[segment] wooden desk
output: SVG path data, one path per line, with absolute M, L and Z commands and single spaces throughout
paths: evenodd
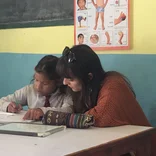
M 72 156 L 117 156 L 134 150 L 137 152 L 137 156 L 149 156 L 150 151 L 147 150 L 147 146 L 150 146 L 150 135 L 156 131 L 155 128 L 138 126 L 133 126 L 127 125 L 123 126 L 108 128 L 97 128 L 93 127 L 89 129 L 67 129 L 63 131 L 56 133 L 44 138 L 13 135 L 0 134 L 0 155 L 3 156 L 43 156 L 61 156 L 65 155 Z M 143 148 L 143 153 L 140 152 Z

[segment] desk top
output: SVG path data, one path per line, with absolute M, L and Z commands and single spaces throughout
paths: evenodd
M 57 156 L 61 156 L 69 154 L 89 148 L 97 146 L 102 144 L 106 144 L 110 142 L 130 136 L 138 134 L 144 132 L 152 131 L 154 128 L 150 127 L 136 126 L 127 125 L 125 126 L 114 127 L 108 128 L 97 128 L 93 127 L 88 129 L 70 129 L 70 128 L 60 132 L 56 133 L 44 138 L 32 137 L 24 136 L 8 135 L 0 134 L 0 142 L 1 140 L 0 149 L 0 155 L 11 156 L 11 155 L 20 156 L 44 156 L 42 155 L 50 156 L 52 155 Z

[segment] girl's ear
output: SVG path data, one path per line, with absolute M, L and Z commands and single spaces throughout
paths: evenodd
M 88 77 L 89 81 L 93 79 L 93 74 L 92 73 L 88 73 Z

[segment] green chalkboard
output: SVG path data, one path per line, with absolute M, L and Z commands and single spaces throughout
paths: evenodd
M 49 26 L 69 25 L 73 25 L 74 23 L 73 17 L 74 11 L 74 1 L 72 0 L 0 0 L 0 27 L 1 29 L 10 28 L 29 27 Z

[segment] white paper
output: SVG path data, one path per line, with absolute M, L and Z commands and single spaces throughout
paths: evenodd
M 24 114 L 25 116 L 26 111 L 22 111 L 19 113 L 12 113 L 4 112 L 0 112 L 0 123 L 7 123 L 10 122 L 8 123 L 13 122 L 31 122 L 34 120 L 23 120 Z

